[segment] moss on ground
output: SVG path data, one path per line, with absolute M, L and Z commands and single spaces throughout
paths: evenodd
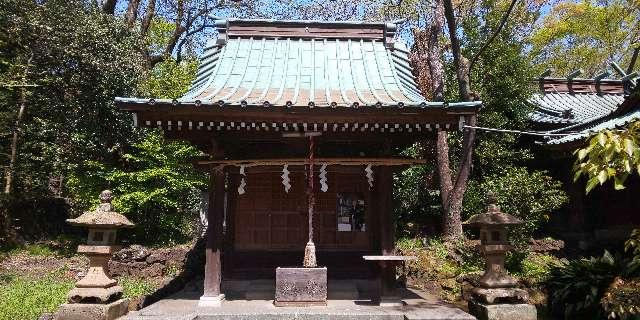
M 58 270 L 42 278 L 38 279 L 34 279 L 27 276 L 19 275 L 4 274 L 0 276 L 0 319 L 30 320 L 37 319 L 43 313 L 50 313 L 55 311 L 59 305 L 65 302 L 67 293 L 73 288 L 73 280 L 65 277 L 63 270 Z
M 135 298 L 150 294 L 158 289 L 158 284 L 155 283 L 142 278 L 127 277 L 123 277 L 118 280 L 120 285 L 123 289 L 123 296 L 126 298 Z

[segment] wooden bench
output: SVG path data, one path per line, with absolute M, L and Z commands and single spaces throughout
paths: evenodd
M 362 256 L 364 260 L 377 262 L 380 268 L 380 279 L 379 294 L 377 298 L 380 306 L 387 307 L 401 306 L 403 303 L 400 295 L 397 290 L 396 271 L 396 267 L 400 265 L 404 266 L 407 261 L 417 260 L 417 256 L 373 255 Z

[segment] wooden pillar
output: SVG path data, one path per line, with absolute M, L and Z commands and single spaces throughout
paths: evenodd
M 239 176 L 237 168 L 234 167 L 235 170 L 227 170 L 227 176 L 228 190 L 226 200 L 225 238 L 224 239 L 223 262 L 223 274 L 229 274 L 233 272 L 234 260 L 235 229 L 236 223 L 235 214 L 237 206 L 237 201 L 238 195 L 237 190 L 239 183 Z
M 395 227 L 393 217 L 393 201 L 392 197 L 393 183 L 393 176 L 391 168 L 386 166 L 379 166 L 377 172 L 377 176 L 374 182 L 377 191 L 379 222 L 380 244 L 382 255 L 393 255 L 395 246 Z
M 395 226 L 393 218 L 393 203 L 392 199 L 393 181 L 393 174 L 390 167 L 380 166 L 377 171 L 376 181 L 374 181 L 377 192 L 379 221 L 380 245 L 382 255 L 394 255 L 395 251 Z M 391 306 L 396 304 L 399 299 L 396 289 L 396 266 L 393 262 L 381 261 L 379 266 L 380 268 L 380 293 L 379 302 L 381 306 Z
M 221 292 L 221 279 L 222 274 L 221 253 L 223 245 L 223 227 L 225 196 L 225 172 L 221 169 L 215 169 L 210 172 L 209 206 L 207 215 L 208 221 L 206 237 L 206 256 L 204 280 L 204 294 L 200 299 L 199 306 L 215 307 L 220 306 L 225 297 Z

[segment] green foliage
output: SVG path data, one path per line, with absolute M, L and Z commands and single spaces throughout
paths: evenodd
M 24 277 L 4 275 L 0 279 L 0 319 L 33 320 L 37 319 L 41 314 L 46 312 L 50 313 L 55 312 L 59 305 L 65 302 L 67 293 L 73 288 L 73 281 L 63 278 L 59 273 L 53 273 L 41 279 L 32 279 Z
M 518 236 L 523 240 L 530 236 L 548 219 L 548 215 L 563 204 L 567 198 L 561 188 L 561 184 L 548 176 L 546 172 L 526 169 L 533 156 L 527 141 L 522 141 L 518 135 L 478 131 L 473 161 L 474 166 L 463 204 L 463 213 L 467 216 L 486 211 L 485 196 L 487 191 L 496 191 L 505 210 L 526 220 L 527 225 Z M 525 130 L 529 129 L 529 114 L 534 108 L 528 101 L 535 89 L 527 79 L 533 79 L 537 72 L 527 55 L 524 29 L 535 21 L 537 8 L 527 8 L 517 5 L 514 14 L 514 18 L 483 52 L 475 63 L 470 76 L 472 89 L 483 102 L 483 108 L 479 115 L 479 121 L 482 126 Z M 412 234 L 413 228 L 406 228 L 409 224 L 433 226 L 438 225 L 441 209 L 434 164 L 407 169 L 395 177 L 394 185 L 395 212 L 400 220 L 399 233 Z M 474 3 L 475 7 L 461 16 L 461 33 L 465 56 L 472 57 L 487 40 L 487 29 L 496 26 L 503 12 L 495 7 L 505 7 L 508 3 L 488 0 Z M 450 144 L 452 159 L 451 169 L 455 169 L 461 141 L 459 135 L 450 135 Z M 451 100 L 456 99 L 456 85 L 450 63 L 447 73 L 447 97 Z M 405 152 L 409 155 L 420 155 L 425 152 L 429 158 L 433 153 L 415 147 Z
M 82 164 L 84 174 L 72 175 L 68 180 L 68 188 L 78 201 L 77 206 L 88 209 L 93 205 L 97 204 L 99 192 L 106 187 L 111 188 L 115 196 L 114 207 L 133 221 L 136 225 L 133 241 L 155 244 L 169 244 L 186 242 L 192 235 L 191 230 L 199 202 L 201 190 L 206 187 L 206 175 L 196 170 L 191 163 L 193 157 L 200 155 L 199 151 L 189 144 L 178 142 L 167 142 L 157 133 L 149 133 L 144 140 L 133 145 L 130 151 L 122 155 L 123 164 L 113 165 L 89 161 Z
M 41 244 L 28 244 L 18 249 L 14 249 L 13 251 L 14 253 L 21 252 L 25 252 L 31 255 L 38 256 L 53 256 L 57 255 L 57 252 L 52 249 L 51 247 Z
M 516 227 L 510 235 L 512 240 L 525 245 L 537 229 L 548 220 L 551 212 L 567 202 L 568 198 L 561 188 L 560 182 L 554 180 L 541 171 L 530 171 L 525 168 L 518 167 L 507 169 L 500 173 L 490 175 L 479 181 L 472 181 L 465 194 L 465 206 L 463 211 L 464 215 L 468 216 L 486 211 L 486 192 L 493 191 L 496 195 L 498 203 L 503 212 L 511 214 L 522 219 L 526 223 L 521 227 Z
M 8 0 L 0 4 L 0 40 L 0 50 L 5 61 L 4 68 L 0 68 L 0 78 L 4 82 L 23 84 L 23 76 L 27 68 L 26 84 L 38 85 L 26 88 L 26 111 L 20 128 L 14 128 L 20 92 L 19 87 L 3 87 L 0 91 L 0 103 L 4 106 L 0 112 L 0 128 L 19 129 L 19 146 L 15 177 L 14 194 L 30 193 L 43 197 L 53 192 L 63 197 L 63 184 L 53 182 L 65 177 L 69 172 L 79 169 L 74 165 L 89 159 L 96 161 L 112 160 L 123 145 L 136 138 L 132 130 L 130 116 L 116 110 L 112 100 L 116 96 L 129 96 L 137 86 L 143 65 L 141 56 L 137 50 L 139 43 L 136 37 L 119 21 L 103 14 L 86 9 L 83 2 L 75 0 L 67 1 L 59 0 L 47 1 L 40 4 L 32 1 Z M 0 139 L 0 161 L 4 166 L 8 161 L 9 139 Z M 27 62 L 31 57 L 31 62 L 27 67 Z
M 198 64 L 198 60 L 194 59 L 184 60 L 179 63 L 172 59 L 168 59 L 156 65 L 149 73 L 148 77 L 141 85 L 140 91 L 146 96 L 156 98 L 168 98 L 172 99 L 179 98 L 185 93 L 196 73 Z
M 640 317 L 640 278 L 625 280 L 620 278 L 616 278 L 613 284 L 606 291 L 601 301 L 602 306 L 606 315 L 611 318 L 626 320 L 637 319 Z
M 574 181 L 583 176 L 587 179 L 586 186 L 587 193 L 597 186 L 602 185 L 609 180 L 613 180 L 614 188 L 620 190 L 625 188 L 624 184 L 629 175 L 640 174 L 640 121 L 635 121 L 623 130 L 603 130 L 592 136 L 588 141 L 586 147 L 576 150 L 574 153 L 577 157 L 574 167 Z
M 634 273 L 636 271 L 640 272 L 640 229 L 634 229 L 631 234 L 629 239 L 625 243 L 625 251 L 630 254 L 631 254 L 632 260 L 630 264 L 630 267 Z
M 143 278 L 127 277 L 123 277 L 118 280 L 123 289 L 123 298 L 134 298 L 139 297 L 153 293 L 157 289 L 157 285 L 148 281 Z
M 477 250 L 468 244 L 462 243 L 452 245 L 444 242 L 438 238 L 423 239 L 407 238 L 400 238 L 396 243 L 396 248 L 401 254 L 416 256 L 418 260 L 407 263 L 406 268 L 407 276 L 413 278 L 417 284 L 432 287 L 434 284 L 442 289 L 440 293 L 442 298 L 449 300 L 455 300 L 459 297 L 461 290 L 461 285 L 457 280 L 458 277 L 464 274 L 482 271 L 483 261 Z M 452 252 L 456 252 L 452 256 Z
M 103 14 L 80 0 L 64 1 L 60 0 L 48 1 L 41 4 L 18 0 L 10 0 L 0 5 L 0 28 L 7 31 L 0 34 L 0 48 L 3 53 L 0 65 L 0 78 L 3 82 L 20 83 L 28 66 L 27 83 L 39 85 L 27 88 L 27 109 L 20 128 L 18 159 L 16 166 L 14 193 L 21 198 L 30 193 L 33 197 L 61 196 L 70 198 L 74 210 L 89 210 L 97 201 L 97 195 L 102 189 L 113 188 L 116 195 L 116 207 L 138 224 L 132 241 L 163 244 L 182 242 L 191 235 L 193 213 L 206 177 L 196 172 L 190 164 L 192 157 L 200 154 L 195 148 L 183 143 L 165 142 L 158 133 L 133 129 L 130 114 L 118 111 L 113 102 L 115 96 L 134 96 L 140 93 L 159 98 L 176 98 L 185 93 L 195 74 L 196 62 L 191 58 L 177 64 L 171 57 L 150 70 L 139 50 L 145 47 L 139 35 L 132 31 L 118 18 Z M 20 92 L 13 87 L 0 89 L 0 103 L 9 107 L 0 111 L 0 128 L 12 131 Z M 148 37 L 144 39 L 151 50 L 165 46 L 175 25 L 157 18 L 153 23 Z M 7 139 L 0 139 L 0 162 L 6 165 L 9 144 Z M 32 56 L 32 62 L 27 66 L 26 61 Z
M 551 269 L 547 285 L 550 295 L 550 303 L 552 310 L 563 313 L 566 319 L 599 319 L 606 318 L 600 305 L 600 301 L 605 291 L 615 278 L 619 276 L 633 276 L 628 267 L 630 262 L 619 255 L 612 255 L 606 250 L 602 257 L 594 257 L 587 259 L 574 260 L 554 266 Z
M 507 261 L 513 261 L 506 265 L 508 271 L 530 287 L 539 285 L 545 283 L 549 278 L 552 267 L 561 263 L 561 260 L 550 254 L 528 253 L 525 252 L 523 257 L 517 253 L 509 253 Z
M 34 256 L 51 257 L 51 256 L 64 257 L 69 257 L 74 256 L 77 252 L 77 246 L 85 240 L 63 235 L 52 241 L 31 243 L 15 244 L 0 247 L 0 252 L 5 252 L 9 254 L 24 253 Z
M 587 74 L 592 75 L 598 73 L 607 68 L 608 62 L 619 62 L 624 66 L 628 65 L 633 49 L 637 45 L 639 28 L 637 23 L 640 19 L 640 4 L 633 0 L 610 0 L 598 1 L 584 0 L 582 1 L 566 1 L 558 2 L 545 17 L 540 27 L 535 30 L 530 39 L 532 46 L 531 53 L 536 62 L 543 68 L 554 68 L 559 75 L 565 75 L 577 69 L 583 69 Z

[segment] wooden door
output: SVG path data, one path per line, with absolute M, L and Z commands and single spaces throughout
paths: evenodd
M 302 250 L 307 242 L 308 234 L 308 205 L 306 191 L 305 173 L 300 171 L 290 173 L 292 187 L 287 194 L 284 190 L 280 172 L 273 170 L 269 172 L 248 172 L 246 180 L 247 184 L 245 194 L 237 196 L 235 216 L 235 238 L 234 249 L 239 250 Z M 329 190 L 323 193 L 316 186 L 316 207 L 314 219 L 314 240 L 319 250 L 366 250 L 371 249 L 370 231 L 344 232 L 337 231 L 337 219 L 336 215 L 337 197 L 339 193 L 359 193 L 367 200 L 368 186 L 363 173 L 356 169 L 353 173 L 347 172 L 328 172 Z M 371 222 L 370 205 L 366 205 L 366 221 Z

